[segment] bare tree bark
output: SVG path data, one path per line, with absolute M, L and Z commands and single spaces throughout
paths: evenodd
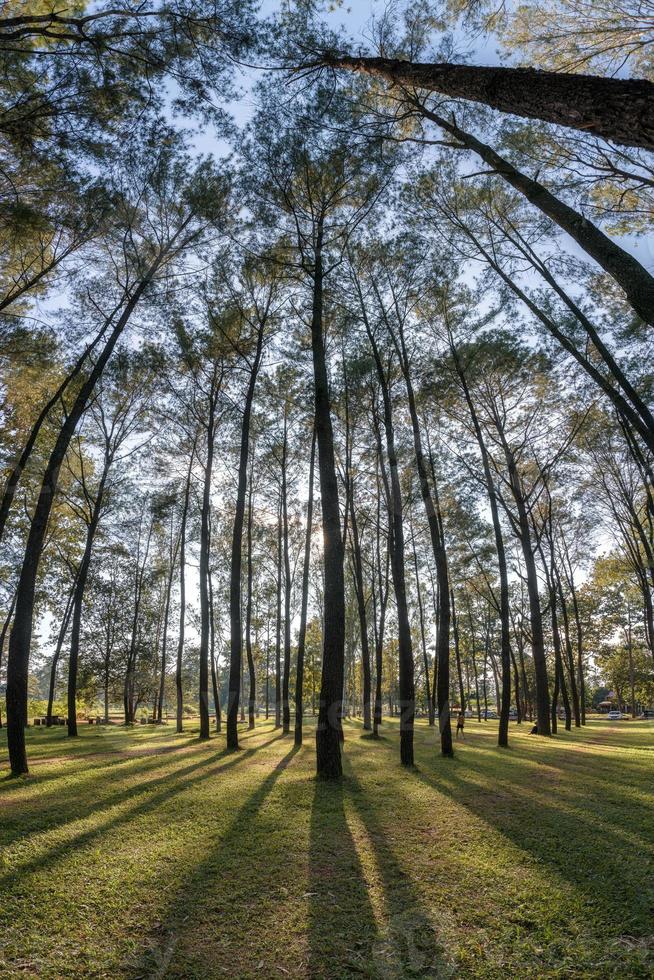
M 323 242 L 324 230 L 323 215 L 316 220 L 315 232 L 311 329 L 314 378 L 315 424 L 318 448 L 322 519 L 323 524 L 324 608 L 323 656 L 319 712 L 316 732 L 317 772 L 319 777 L 333 779 L 342 776 L 341 752 L 340 748 L 341 728 L 340 716 L 343 686 L 345 633 L 344 558 L 329 390 L 326 360 L 323 315 Z
M 311 64 L 301 68 L 325 66 L 378 76 L 395 85 L 405 86 L 410 89 L 422 89 L 487 105 L 502 112 L 543 121 L 589 133 L 619 144 L 654 149 L 654 83 L 643 79 L 626 79 L 549 71 L 532 68 L 520 68 L 441 63 L 418 63 L 386 58 L 348 56 L 325 52 Z

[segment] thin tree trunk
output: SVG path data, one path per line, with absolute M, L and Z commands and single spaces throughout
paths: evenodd
M 16 599 L 16 594 L 14 594 L 7 616 L 4 621 L 2 629 L 0 632 L 0 676 L 1 674 L 5 641 L 12 617 Z M 72 592 L 67 603 L 65 617 L 69 615 L 72 599 Z M 2 727 L 2 721 L 1 700 L 0 703 L 0 730 Z M 60 650 L 63 643 L 63 635 L 58 649 Z M 51 717 L 51 701 L 50 703 L 50 719 Z M 65 637 L 65 629 L 64 634 Z
M 412 641 L 407 602 L 404 561 L 404 535 L 401 490 L 395 444 L 392 409 L 388 381 L 382 362 L 377 342 L 366 318 L 366 328 L 376 366 L 378 379 L 382 395 L 384 424 L 386 436 L 386 447 L 390 480 L 391 519 L 393 534 L 390 563 L 396 602 L 396 610 L 398 625 L 400 734 L 400 758 L 403 765 L 410 766 L 414 763 L 413 743 L 415 704 L 414 671 Z
M 176 731 L 180 734 L 183 730 L 183 699 L 182 672 L 185 635 L 186 599 L 186 580 L 185 576 L 186 556 L 186 531 L 190 498 L 192 470 L 196 446 L 197 436 L 195 437 L 190 453 L 180 528 L 180 596 L 179 629 L 176 662 Z
M 56 681 L 57 669 L 61 653 L 72 614 L 76 580 L 75 579 L 68 597 L 58 635 L 50 670 L 48 701 L 46 716 L 46 723 L 47 727 L 52 727 L 52 713 Z M 8 624 L 11 613 L 3 628 L 3 645 L 4 643 L 4 631 Z
M 501 635 L 502 692 L 498 738 L 498 746 L 503 747 L 508 746 L 508 733 L 511 696 L 511 660 L 509 592 L 507 562 L 496 491 L 488 453 L 481 426 L 462 365 L 455 346 L 452 333 L 448 330 L 450 345 L 456 369 L 465 397 L 481 456 L 492 519 L 500 583 L 500 599 L 499 606 Z
M 316 434 L 314 425 L 312 432 L 311 451 L 310 455 L 307 512 L 307 522 L 305 536 L 304 559 L 302 585 L 301 606 L 297 653 L 295 699 L 295 722 L 294 739 L 295 745 L 301 746 L 303 737 L 303 700 L 304 666 L 309 589 L 309 582 L 313 515 L 314 479 L 316 444 Z
M 275 728 L 281 727 L 282 716 L 281 705 L 281 657 L 282 635 L 282 579 L 283 557 L 283 519 L 282 514 L 283 506 L 280 486 L 280 494 L 278 512 L 277 543 L 277 569 L 276 592 L 276 619 L 275 654 Z
M 283 719 L 283 734 L 288 734 L 290 730 L 290 712 L 289 693 L 291 662 L 291 578 L 289 546 L 289 540 L 287 468 L 288 439 L 287 434 L 287 414 L 288 406 L 285 404 L 281 473 L 282 524 L 283 536 L 284 592 L 284 647 L 283 670 L 282 699 Z
M 113 456 L 108 446 L 104 458 L 104 463 L 87 530 L 84 552 L 79 567 L 74 590 L 68 677 L 67 706 L 68 716 L 68 737 L 78 736 L 76 715 L 77 709 L 77 680 L 82 610 L 85 590 L 91 561 L 93 545 L 102 511 L 106 483 Z
M 210 560 L 210 527 L 211 487 L 215 446 L 216 417 L 217 403 L 223 375 L 214 364 L 209 397 L 209 407 L 206 431 L 207 438 L 201 511 L 199 576 L 201 624 L 200 633 L 199 690 L 200 725 L 200 739 L 210 738 L 209 695 L 210 608 L 208 583 Z
M 215 648 L 215 624 L 214 601 L 212 580 L 211 565 L 208 572 L 209 608 L 210 615 L 209 619 L 210 623 L 210 660 L 212 687 L 214 700 L 216 732 L 220 734 L 221 728 L 220 687 L 218 681 L 218 676 L 216 667 Z
M 579 696 L 575 673 L 575 667 L 574 656 L 571 638 L 568 611 L 558 570 L 554 570 L 554 575 L 561 609 L 563 624 L 564 648 L 566 652 L 566 662 L 570 684 L 570 690 L 572 702 L 572 710 L 576 728 L 581 726 L 581 718 Z
M 166 585 L 165 603 L 163 623 L 162 646 L 160 669 L 161 673 L 160 680 L 157 713 L 155 720 L 159 723 L 162 723 L 162 708 L 164 699 L 166 671 L 167 665 L 167 641 L 172 588 L 177 554 L 179 543 L 179 537 L 173 546 L 171 542 L 170 555 L 170 562 Z M 171 515 L 171 537 L 173 520 Z
M 431 728 L 435 723 L 434 705 L 432 693 L 430 687 L 430 672 L 427 648 L 423 605 L 417 553 L 415 542 L 415 538 L 412 528 L 414 569 L 415 574 L 417 599 L 419 616 L 419 624 L 422 650 L 425 674 L 425 691 L 428 713 L 428 723 Z
M 526 503 L 514 456 L 507 442 L 499 417 L 496 415 L 494 421 L 499 434 L 508 470 L 511 490 L 518 514 L 519 539 L 525 566 L 529 604 L 532 650 L 536 683 L 536 709 L 538 734 L 542 736 L 551 735 L 550 720 L 550 708 L 544 638 L 537 573 Z
M 246 614 L 245 637 L 249 682 L 248 711 L 248 729 L 255 729 L 256 678 L 252 646 L 252 614 L 253 592 L 253 550 L 252 545 L 253 511 L 252 503 L 253 495 L 253 465 L 251 465 L 249 479 L 246 538 L 247 558 Z
M 371 679 L 370 654 L 362 557 L 359 533 L 354 504 L 354 488 L 350 477 L 350 517 L 352 558 L 353 562 L 355 590 L 361 638 L 361 648 L 363 683 L 363 729 L 367 731 L 371 730 Z
M 451 613 L 451 617 L 455 654 L 459 692 L 460 710 L 465 712 L 465 696 L 463 683 L 462 666 L 460 652 L 459 632 L 456 611 L 454 591 L 450 588 Z
M 236 503 L 232 539 L 230 582 L 230 663 L 227 726 L 227 748 L 238 749 L 238 728 L 239 692 L 242 668 L 242 620 L 241 597 L 242 559 L 242 542 L 247 483 L 251 415 L 257 379 L 263 353 L 264 322 L 259 322 L 256 350 L 252 365 L 246 395 L 242 420 Z
M 430 486 L 427 465 L 424 452 L 408 353 L 406 345 L 402 318 L 399 314 L 397 336 L 384 312 L 384 319 L 398 356 L 405 384 L 412 429 L 416 465 L 420 489 L 429 529 L 439 588 L 439 622 L 437 646 L 438 677 L 436 685 L 441 751 L 444 756 L 453 756 L 450 712 L 449 691 L 450 650 L 449 645 L 450 611 L 450 586 L 442 518 L 440 511 L 433 459 L 430 454 L 433 495 Z M 383 305 L 376 291 L 382 311 Z

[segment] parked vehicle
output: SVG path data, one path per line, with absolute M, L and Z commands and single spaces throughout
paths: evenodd
M 491 720 L 499 718 L 496 711 L 488 709 L 489 710 L 482 711 L 482 717 L 487 720 Z
M 607 715 L 607 720 L 621 720 L 625 717 L 620 710 L 610 710 Z

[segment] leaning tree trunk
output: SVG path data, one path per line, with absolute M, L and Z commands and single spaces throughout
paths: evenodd
M 654 323 L 654 277 L 632 256 L 576 210 L 557 197 L 542 184 L 518 170 L 495 150 L 455 124 L 452 120 L 433 112 L 427 112 L 428 117 L 457 140 L 461 146 L 474 152 L 497 174 L 522 194 L 535 207 L 548 217 L 573 239 L 597 264 L 609 274 L 624 291 L 629 302 L 638 315 L 650 324 Z
M 107 331 L 108 324 L 105 324 L 93 341 L 88 345 L 39 414 L 31 429 L 28 437 L 18 458 L 12 468 L 6 482 L 0 506 L 0 539 L 2 538 L 13 499 L 22 474 L 34 448 L 36 441 L 43 426 L 54 406 L 60 401 L 71 384 L 79 375 L 86 359 Z
M 483 104 L 505 113 L 535 119 L 585 132 L 622 145 L 654 149 L 654 83 L 643 79 L 626 79 L 549 71 L 533 68 L 482 66 L 447 63 L 420 63 L 386 58 L 338 55 L 327 51 L 308 67 L 333 67 L 378 76 L 395 85 L 437 92 L 450 98 L 458 98 Z
M 314 426 L 312 433 L 312 437 L 309 470 L 307 513 L 307 523 L 305 536 L 304 559 L 302 583 L 301 608 L 297 652 L 295 699 L 295 718 L 294 741 L 297 746 L 302 745 L 303 731 L 303 700 L 304 666 L 308 604 L 313 511 L 316 434 Z
M 6 694 L 7 712 L 7 736 L 12 776 L 28 773 L 24 726 L 28 692 L 28 674 L 32 635 L 36 582 L 49 519 L 58 484 L 60 470 L 71 440 L 96 385 L 129 319 L 165 257 L 162 251 L 153 262 L 127 302 L 87 377 L 80 386 L 60 430 L 46 466 L 38 499 L 31 522 L 18 584 L 14 621 L 9 644 Z
M 314 384 L 315 425 L 318 448 L 323 533 L 324 607 L 323 654 L 319 711 L 316 731 L 317 775 L 328 780 L 342 776 L 340 741 L 341 726 L 340 717 L 343 686 L 345 631 L 344 556 L 327 370 L 323 318 L 323 218 L 317 220 L 314 256 L 311 329 Z

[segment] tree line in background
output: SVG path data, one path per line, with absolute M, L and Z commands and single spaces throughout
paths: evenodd
M 630 246 L 649 231 L 652 197 L 649 47 L 654 19 L 625 0 L 587 22 L 588 4 L 571 0 L 525 5 L 514 15 L 492 4 L 451 2 L 391 9 L 371 27 L 372 56 L 347 54 L 348 41 L 316 3 L 285 4 L 267 21 L 246 3 L 98 8 L 70 16 L 22 4 L 0 18 L 2 180 L 2 449 L 0 670 L 6 674 L 6 717 L 12 773 L 28 772 L 24 734 L 30 696 L 43 695 L 45 718 L 62 713 L 75 737 L 80 706 L 134 723 L 145 708 L 154 720 L 199 711 L 201 738 L 225 724 L 228 748 L 238 748 L 239 718 L 253 727 L 262 711 L 301 744 L 306 711 L 316 714 L 317 770 L 324 777 L 341 775 L 342 717 L 356 713 L 375 737 L 385 712 L 399 716 L 401 763 L 412 765 L 415 713 L 437 728 L 442 754 L 452 755 L 451 708 L 499 716 L 498 743 L 507 745 L 509 718 L 534 720 L 540 736 L 585 723 L 585 712 L 607 689 L 633 712 L 654 700 L 654 428 L 650 372 L 654 279 Z M 490 29 L 521 60 L 549 70 L 493 69 L 493 79 L 461 57 L 462 42 Z M 253 62 L 273 71 L 248 69 L 253 116 L 237 127 L 225 107 L 238 99 L 237 73 Z M 197 121 L 232 150 L 218 160 L 197 152 Z M 637 139 L 626 139 L 620 106 L 639 106 Z M 618 62 L 644 77 L 636 85 L 611 75 Z M 629 20 L 630 30 L 615 34 L 615 16 Z

